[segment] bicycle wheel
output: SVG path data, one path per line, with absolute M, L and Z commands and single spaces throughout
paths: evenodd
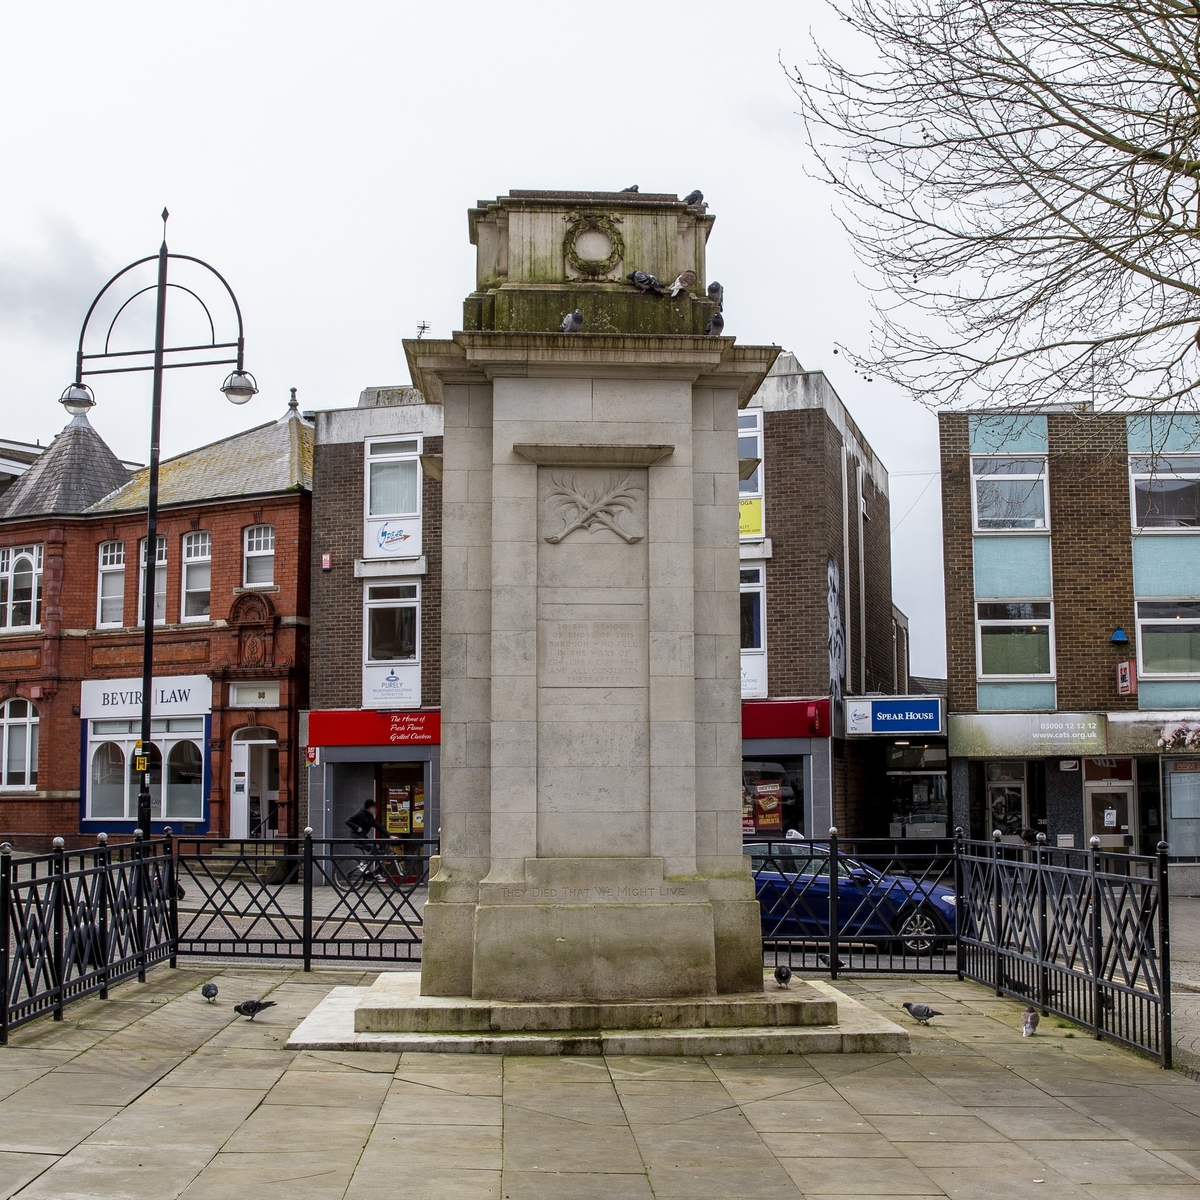
M 367 872 L 364 863 L 356 857 L 345 857 L 334 860 L 333 878 L 335 885 L 344 889 L 353 890 L 361 884 Z

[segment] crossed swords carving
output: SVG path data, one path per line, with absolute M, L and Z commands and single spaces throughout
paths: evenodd
M 606 490 L 599 494 L 578 489 L 575 475 L 567 477 L 552 475 L 554 490 L 548 495 L 566 522 L 558 533 L 544 538 L 548 543 L 557 544 L 575 530 L 601 526 L 615 533 L 628 543 L 634 543 L 642 539 L 642 535 L 628 532 L 617 523 L 621 511 L 632 511 L 638 499 L 639 490 L 631 484 L 627 475 L 609 480 Z M 570 510 L 574 510 L 574 517 L 570 516 Z

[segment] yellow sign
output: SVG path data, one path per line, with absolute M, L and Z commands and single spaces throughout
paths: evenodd
M 739 536 L 743 538 L 764 536 L 763 508 L 763 500 L 760 496 L 756 498 L 743 498 L 739 500 Z
M 134 769 L 136 774 L 145 774 L 148 770 L 148 756 L 144 755 L 135 755 L 134 760 Z

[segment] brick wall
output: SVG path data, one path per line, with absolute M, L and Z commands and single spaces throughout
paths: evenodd
M 974 600 L 972 526 L 968 418 L 965 414 L 941 413 L 939 417 L 943 527 L 943 557 L 946 615 L 948 680 L 947 707 L 949 711 L 974 711 L 976 706 L 976 663 L 973 610 Z

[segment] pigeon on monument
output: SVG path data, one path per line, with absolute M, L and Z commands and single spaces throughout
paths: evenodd
M 650 292 L 660 296 L 664 294 L 662 286 L 653 274 L 639 270 L 634 270 L 627 274 L 626 278 L 643 294 Z
M 689 206 L 699 206 L 703 204 L 704 200 L 703 192 L 699 189 L 695 189 L 686 196 L 683 202 Z
M 945 1015 L 922 1003 L 906 1002 L 902 1005 L 917 1022 L 926 1025 L 934 1017 Z
M 234 1012 L 251 1020 L 261 1012 L 270 1007 L 275 1006 L 276 1002 L 251 999 L 234 1005 Z
M 1028 1037 L 1032 1036 L 1036 1033 L 1040 1019 L 1039 1014 L 1033 1006 L 1029 1006 L 1022 1014 L 1022 1026 L 1023 1036 Z
M 676 297 L 679 293 L 688 289 L 696 282 L 696 275 L 694 271 L 686 270 L 677 276 L 676 280 L 668 287 L 667 291 L 671 297 Z
M 790 967 L 785 964 L 779 964 L 774 971 L 774 977 L 778 985 L 782 988 L 788 988 L 793 973 Z
M 578 308 L 564 316 L 559 328 L 559 332 L 566 333 L 577 333 L 582 329 L 583 323 L 583 314 Z
M 635 184 L 628 187 L 622 189 L 622 193 L 639 193 L 639 185 Z
M 714 281 L 708 285 L 707 290 L 708 298 L 716 303 L 718 307 L 718 311 L 723 311 L 723 302 L 724 290 L 722 285 L 718 282 Z
M 218 988 L 216 984 L 209 982 L 203 985 L 201 989 L 201 996 L 211 1004 L 215 1003 L 218 992 Z
M 724 328 L 724 319 L 722 313 L 718 312 L 710 318 L 705 327 L 705 335 L 712 337 L 717 337 L 722 335 Z

